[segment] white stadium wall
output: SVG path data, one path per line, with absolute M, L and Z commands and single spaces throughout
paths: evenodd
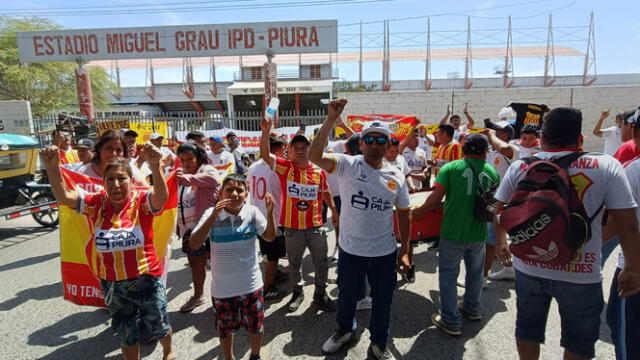
M 510 102 L 517 102 L 546 104 L 551 108 L 562 106 L 571 106 L 581 109 L 583 113 L 583 134 L 585 138 L 585 149 L 591 151 L 603 151 L 603 140 L 592 135 L 594 125 L 603 109 L 610 108 L 611 114 L 602 127 L 613 125 L 616 112 L 622 110 L 630 110 L 640 105 L 640 85 L 617 85 L 615 86 L 565 87 L 499 88 L 411 91 L 337 93 L 337 97 L 346 97 L 349 101 L 344 116 L 354 114 L 401 114 L 418 116 L 423 123 L 435 124 L 444 116 L 447 104 L 453 103 L 455 114 L 462 115 L 462 108 L 465 102 L 469 104 L 469 112 L 481 127 L 485 118 L 495 120 L 499 110 Z

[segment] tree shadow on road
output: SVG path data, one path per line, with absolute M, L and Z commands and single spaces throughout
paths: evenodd
M 40 226 L 33 227 L 28 227 L 6 228 L 0 228 L 0 249 L 2 249 L 15 245 L 28 241 L 32 240 L 49 233 L 57 230 L 58 229 L 47 228 Z
M 30 300 L 44 300 L 54 298 L 58 298 L 63 296 L 63 290 L 62 285 L 59 281 L 58 283 L 40 286 L 23 290 L 17 293 L 15 297 L 0 303 L 0 311 L 8 311 L 13 309 Z

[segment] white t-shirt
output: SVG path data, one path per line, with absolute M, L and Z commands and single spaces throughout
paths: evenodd
M 429 145 L 426 138 L 419 138 L 419 141 L 418 148 L 422 149 L 425 153 L 426 155 L 428 160 L 431 160 L 433 156 L 433 150 L 432 146 Z
M 519 139 L 515 139 L 510 141 L 509 144 L 514 145 L 518 148 L 519 155 L 519 159 L 521 159 L 529 157 L 534 155 L 541 151 L 541 149 L 539 143 L 538 144 L 531 147 L 526 147 L 521 144 Z
M 280 182 L 276 174 L 263 159 L 259 159 L 250 166 L 248 170 L 248 175 L 247 179 L 249 183 L 250 195 L 250 204 L 257 207 L 265 217 L 267 217 L 265 201 L 266 193 L 269 193 L 275 198 L 274 213 L 277 224 L 280 219 L 280 214 L 283 200 L 282 195 L 282 191 L 280 186 Z
M 347 140 L 340 140 L 336 141 L 329 141 L 327 146 L 326 151 L 334 153 L 345 153 L 345 148 Z
M 217 154 L 213 153 L 212 151 L 208 151 L 207 155 L 213 166 L 218 170 L 224 172 L 227 174 L 231 174 L 235 172 L 235 159 L 232 153 L 224 150 Z
M 514 152 L 512 157 L 510 158 L 492 149 L 488 152 L 486 161 L 494 168 L 502 180 L 510 165 L 515 159 L 519 159 L 517 147 L 513 147 Z
M 614 125 L 604 129 L 601 129 L 602 135 L 603 140 L 604 138 L 604 153 L 612 156 L 615 154 L 622 144 L 622 132 L 620 128 Z
M 177 223 L 180 235 L 181 236 L 189 229 L 193 230 L 194 226 L 198 223 L 198 219 L 196 215 L 196 188 L 192 186 L 179 185 L 178 190 L 178 204 Z
M 395 161 L 391 162 L 386 159 L 386 158 L 382 160 L 385 161 L 385 162 L 401 171 L 403 175 L 407 175 L 411 173 L 411 170 L 408 165 L 404 157 L 400 155 L 396 157 Z
M 354 156 L 335 154 L 336 167 L 333 172 L 337 175 L 340 183 L 341 197 L 342 202 L 340 216 L 340 247 L 349 254 L 368 257 L 375 257 L 387 255 L 395 251 L 397 246 L 394 233 L 393 214 L 393 207 L 408 209 L 410 205 L 408 189 L 404 175 L 397 169 L 383 162 L 383 166 L 380 170 L 372 168 L 365 162 L 362 155 Z
M 263 286 L 262 275 L 259 267 L 258 246 L 257 235 L 262 235 L 267 227 L 267 221 L 258 208 L 249 204 L 244 204 L 238 215 L 234 215 L 222 210 L 214 223 L 210 232 L 211 244 L 211 272 L 212 276 L 211 293 L 213 298 L 228 298 L 247 294 L 258 290 Z M 196 229 L 202 226 L 216 208 L 212 207 L 207 209 L 197 225 Z
M 609 209 L 623 209 L 636 207 L 636 203 L 632 197 L 630 186 L 621 164 L 611 156 L 595 153 L 591 153 L 583 156 L 572 164 L 568 170 L 579 196 L 583 201 L 587 214 L 592 217 L 602 204 Z M 546 268 L 534 263 L 525 262 L 514 256 L 514 265 L 517 270 L 529 275 L 549 279 L 584 284 L 601 282 L 601 265 L 602 236 L 601 222 L 603 211 L 600 211 L 591 223 L 591 239 L 580 252 L 580 259 L 575 263 L 570 272 L 567 265 L 556 269 Z M 522 160 L 517 160 L 510 166 L 495 195 L 496 200 L 506 203 L 515 190 L 518 182 L 524 177 L 526 166 Z M 542 159 L 555 158 L 570 154 L 567 150 L 563 152 L 542 152 L 535 155 Z
M 459 139 L 461 135 L 465 137 L 469 130 L 468 125 L 466 122 L 464 125 L 460 125 L 458 129 L 454 129 L 454 133 L 453 138 L 456 142 L 459 142 Z
M 416 147 L 415 151 L 406 146 L 402 154 L 406 162 L 412 173 L 419 173 L 423 171 L 426 167 L 428 158 L 426 153 L 420 147 Z M 421 188 L 422 186 L 421 181 L 409 177 L 408 180 L 414 188 Z
M 628 180 L 630 184 L 631 190 L 636 203 L 640 203 L 640 158 L 635 158 L 637 159 L 631 161 L 626 164 L 625 171 Z M 623 269 L 624 267 L 624 256 L 622 250 L 619 255 L 617 267 Z M 639 221 L 640 219 L 640 207 L 636 208 L 636 214 Z

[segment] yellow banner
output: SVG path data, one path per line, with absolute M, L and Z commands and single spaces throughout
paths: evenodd
M 98 135 L 101 135 L 108 130 L 113 129 L 115 130 L 126 129 L 129 127 L 129 119 L 117 119 L 111 120 L 106 121 L 96 122 L 93 124 L 98 130 Z
M 156 121 L 155 123 L 149 122 L 132 122 L 129 124 L 129 128 L 137 132 L 138 136 L 136 139 L 136 144 L 143 144 L 149 141 L 150 137 L 153 132 L 158 133 L 162 135 L 166 138 L 168 137 L 168 132 L 167 123 L 163 121 Z

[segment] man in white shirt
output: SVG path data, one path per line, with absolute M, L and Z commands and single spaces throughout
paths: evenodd
M 362 131 L 360 145 L 363 155 L 353 156 L 337 154 L 323 154 L 323 148 L 330 132 L 347 101 L 344 99 L 330 102 L 328 116 L 312 145 L 309 155 L 310 160 L 328 172 L 337 174 L 340 182 L 341 197 L 344 203 L 340 215 L 344 225 L 341 229 L 340 252 L 338 263 L 338 286 L 339 290 L 337 320 L 338 329 L 323 345 L 322 350 L 327 353 L 334 353 L 354 337 L 356 304 L 363 296 L 365 276 L 371 286 L 371 296 L 373 304 L 369 329 L 371 334 L 371 345 L 368 350 L 368 356 L 377 359 L 395 360 L 387 345 L 391 305 L 396 283 L 396 260 L 400 272 L 406 272 L 410 265 L 408 260 L 409 238 L 409 196 L 405 178 L 403 174 L 383 161 L 390 138 L 389 130 L 381 123 L 375 122 Z M 393 230 L 393 208 L 395 204 L 398 220 L 401 246 L 398 256 L 396 241 Z
M 223 178 L 227 175 L 232 174 L 236 171 L 234 155 L 224 149 L 224 143 L 222 137 L 218 136 L 212 136 L 209 138 L 210 142 L 211 151 L 207 151 L 207 155 L 211 163 L 217 170 L 223 174 Z
M 279 180 L 276 175 L 270 167 L 263 159 L 259 159 L 249 167 L 247 181 L 248 179 L 250 194 L 250 203 L 258 208 L 266 218 L 266 196 L 269 192 L 275 199 L 274 214 L 278 228 L 278 232 L 276 238 L 271 242 L 265 240 L 258 234 L 261 252 L 267 258 L 264 277 L 264 296 L 265 300 L 273 300 L 281 298 L 287 294 L 276 287 L 276 283 L 286 280 L 289 276 L 282 272 L 278 272 L 277 268 L 279 259 L 286 255 L 284 229 L 280 221 L 280 217 L 283 199 Z M 269 139 L 270 152 L 276 156 L 283 157 L 286 146 L 286 142 L 280 137 L 272 134 Z
M 447 112 L 445 116 L 440 120 L 439 125 L 443 125 L 447 123 L 447 119 L 454 128 L 453 139 L 459 143 L 461 135 L 463 137 L 467 134 L 469 129 L 473 127 L 475 123 L 473 117 L 469 114 L 468 109 L 468 103 L 464 104 L 463 112 L 467 121 L 468 122 L 461 126 L 461 117 L 456 114 L 453 115 L 449 118 L 452 112 L 451 104 L 447 106 Z
M 609 108 L 602 111 L 593 130 L 593 135 L 604 139 L 604 153 L 612 156 L 615 154 L 622 144 L 622 129 L 624 113 L 622 111 L 616 115 L 615 121 L 615 125 L 602 129 L 603 122 L 610 114 Z
M 525 124 L 520 131 L 520 139 L 515 139 L 510 141 L 510 144 L 514 145 L 518 148 L 519 152 L 519 158 L 521 159 L 533 156 L 537 153 L 541 151 L 540 144 L 538 137 L 539 130 L 537 125 L 531 124 Z
M 410 192 L 413 191 L 421 190 L 423 182 L 428 179 L 426 174 L 428 170 L 427 165 L 428 160 L 430 159 L 425 151 L 418 147 L 419 141 L 418 134 L 418 130 L 414 130 L 411 135 L 409 135 L 400 143 L 398 148 L 411 171 L 410 175 L 407 179 Z
M 603 204 L 609 210 L 609 215 L 618 227 L 626 263 L 617 280 L 623 284 L 619 294 L 624 297 L 632 295 L 640 290 L 640 234 L 636 217 L 636 203 L 633 199 L 628 181 L 619 162 L 608 155 L 589 153 L 572 162 L 567 170 L 577 194 L 583 202 L 587 215 L 593 218 L 591 225 L 591 238 L 575 255 L 576 260 L 565 266 L 549 266 L 545 264 L 515 257 L 512 261 L 516 271 L 517 318 L 516 323 L 517 348 L 521 359 L 539 359 L 540 344 L 544 343 L 546 323 L 551 299 L 557 299 L 562 327 L 560 343 L 565 348 L 564 359 L 592 359 L 595 355 L 595 344 L 600 335 L 600 317 L 603 306 L 602 277 L 600 261 L 602 245 L 601 208 Z M 578 110 L 570 108 L 557 108 L 549 112 L 542 125 L 542 152 L 536 155 L 539 159 L 554 159 L 573 154 L 580 145 L 582 116 Z M 515 191 L 520 180 L 525 176 L 527 164 L 519 159 L 510 166 L 495 195 L 497 200 L 496 211 L 500 213 Z M 511 264 L 511 252 L 498 216 L 495 226 L 497 240 L 496 257 L 505 265 Z

